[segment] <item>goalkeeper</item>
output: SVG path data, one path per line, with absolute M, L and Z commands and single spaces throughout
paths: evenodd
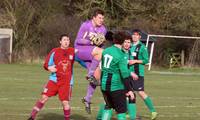
M 93 12 L 91 20 L 88 20 L 83 23 L 82 24 L 77 35 L 75 42 L 75 47 L 78 51 L 76 55 L 77 55 L 77 57 L 86 63 L 86 65 L 88 72 L 86 78 L 90 83 L 88 86 L 87 90 L 87 94 L 82 100 L 83 103 L 85 104 L 86 110 L 89 114 L 91 113 L 90 104 L 91 98 L 96 88 L 96 86 L 94 83 L 96 80 L 94 76 L 95 71 L 97 68 L 99 64 L 99 61 L 101 58 L 102 53 L 103 49 L 101 48 L 105 39 L 104 36 L 106 33 L 106 29 L 103 22 L 104 22 L 104 11 L 100 9 L 95 9 Z

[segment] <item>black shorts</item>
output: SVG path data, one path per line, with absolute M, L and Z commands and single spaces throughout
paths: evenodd
M 139 76 L 139 79 L 137 80 L 132 80 L 131 85 L 132 83 L 132 87 L 134 91 L 144 91 L 144 77 L 143 76 Z
M 104 109 L 112 109 L 110 108 L 116 109 L 114 110 L 118 113 L 125 113 L 127 110 L 126 97 L 125 93 L 126 95 L 126 91 L 124 90 L 118 90 L 116 91 L 112 91 L 114 92 L 108 91 L 102 91 L 103 96 L 106 103 L 106 108 Z

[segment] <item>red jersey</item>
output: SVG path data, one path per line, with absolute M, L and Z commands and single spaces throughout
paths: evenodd
M 56 48 L 54 48 L 48 55 L 45 60 L 44 67 L 47 71 L 48 70 L 48 66 L 50 66 L 55 65 L 57 70 L 57 72 L 51 74 L 49 78 L 51 80 L 55 82 L 64 83 L 68 85 L 69 83 L 70 85 L 70 82 L 72 74 L 72 69 L 74 61 L 75 55 L 75 49 L 70 47 L 66 49 Z

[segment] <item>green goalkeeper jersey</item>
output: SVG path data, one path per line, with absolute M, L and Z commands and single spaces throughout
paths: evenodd
M 143 43 L 139 41 L 140 42 L 136 45 L 132 44 L 131 48 L 130 49 L 130 59 L 137 60 L 142 60 L 142 63 L 140 64 L 136 63 L 136 64 L 131 65 L 131 71 L 134 72 L 139 76 L 144 76 L 144 65 L 148 63 L 149 61 L 148 55 L 148 51 L 146 47 Z
M 114 45 L 110 47 L 109 47 L 104 50 L 102 54 L 101 67 L 102 68 L 101 73 L 101 90 L 106 91 L 113 91 L 126 89 L 125 88 L 123 79 L 126 78 L 130 76 L 130 73 L 128 69 L 127 64 L 128 60 L 124 52 L 119 48 Z

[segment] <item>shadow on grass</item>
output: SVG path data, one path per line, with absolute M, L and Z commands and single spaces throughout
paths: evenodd
M 40 115 L 37 120 L 64 120 L 64 115 L 53 113 L 47 113 L 45 114 L 40 114 Z M 90 119 L 84 116 L 77 114 L 72 114 L 70 118 L 70 120 L 90 120 Z

